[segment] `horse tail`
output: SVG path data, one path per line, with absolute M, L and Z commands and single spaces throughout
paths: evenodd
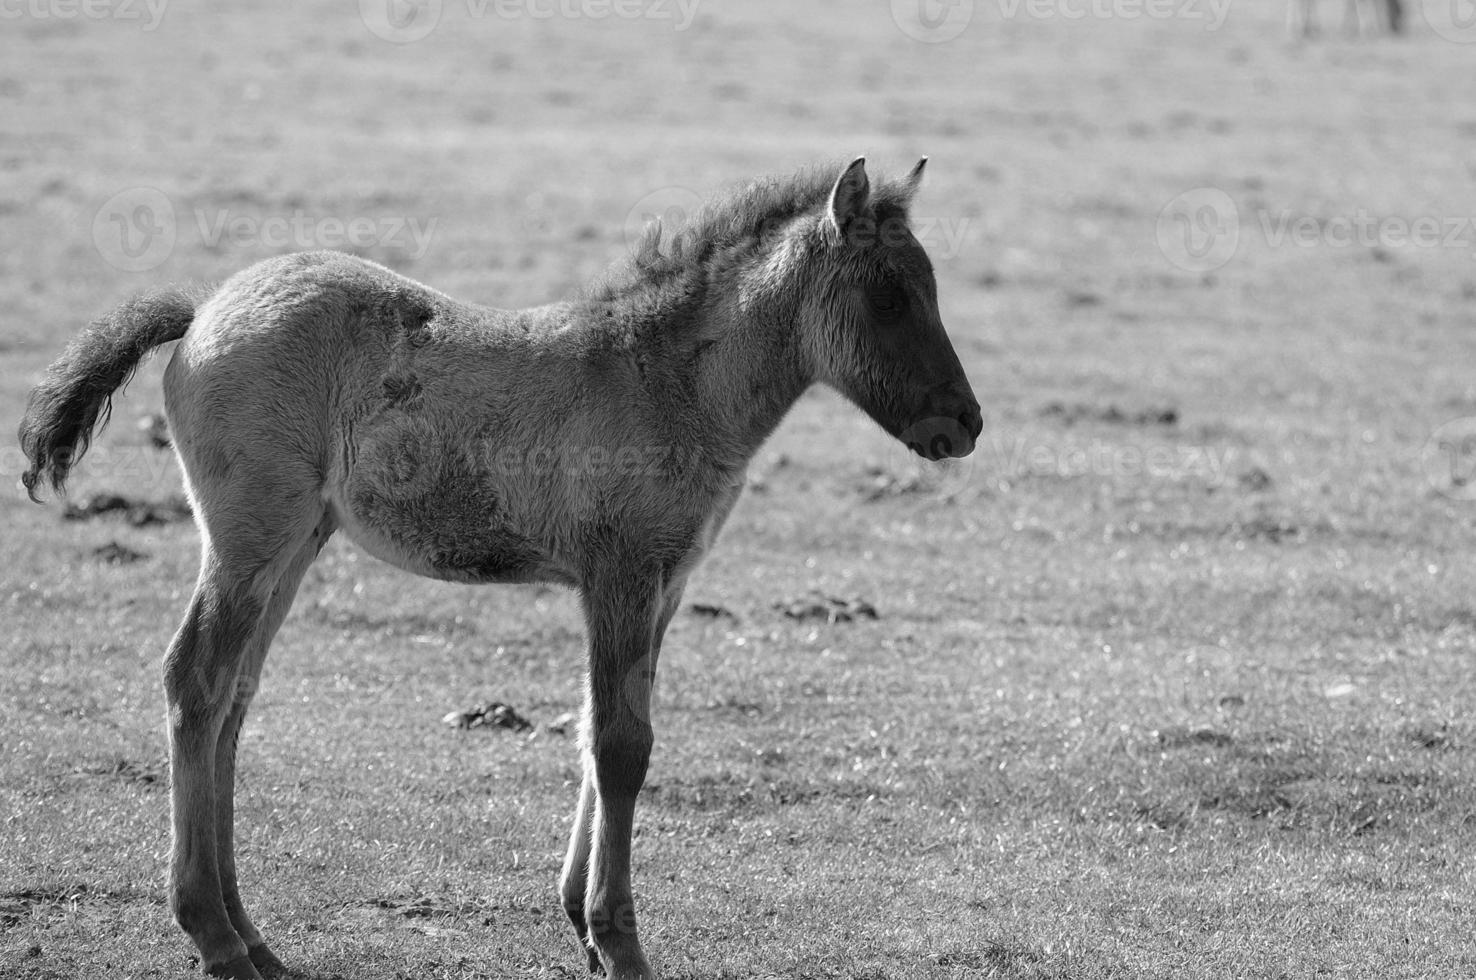
M 100 430 L 110 418 L 112 394 L 126 384 L 146 354 L 157 346 L 182 338 L 192 324 L 200 294 L 173 286 L 141 295 L 88 325 L 49 368 L 44 379 L 32 390 L 17 434 L 30 465 L 21 480 L 32 500 L 39 502 L 38 485 L 46 481 L 55 493 L 61 491 L 72 467 L 87 450 L 95 430 Z

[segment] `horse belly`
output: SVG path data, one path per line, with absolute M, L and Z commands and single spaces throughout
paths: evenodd
M 555 582 L 574 584 L 572 571 L 562 567 L 542 545 L 510 519 L 506 500 L 507 488 L 497 481 L 494 468 L 464 452 L 465 443 L 408 418 L 375 425 L 373 434 L 360 440 L 352 461 L 329 487 L 328 497 L 337 520 L 348 536 L 372 555 L 404 569 L 432 578 L 469 583 Z

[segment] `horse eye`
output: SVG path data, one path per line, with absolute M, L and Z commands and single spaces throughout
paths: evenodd
M 897 316 L 902 310 L 905 301 L 899 290 L 889 287 L 867 289 L 866 294 L 867 302 L 873 313 L 885 318 L 891 318 Z

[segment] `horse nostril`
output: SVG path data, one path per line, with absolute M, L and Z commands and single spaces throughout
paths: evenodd
M 931 458 L 936 459 L 947 457 L 952 455 L 952 440 L 945 434 L 939 434 L 932 439 L 929 448 Z
M 959 414 L 958 419 L 964 430 L 969 434 L 971 438 L 976 440 L 982 432 L 983 424 L 981 411 L 977 408 L 971 408 Z

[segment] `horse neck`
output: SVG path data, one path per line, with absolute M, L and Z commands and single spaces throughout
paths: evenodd
M 670 306 L 657 302 L 635 314 L 653 327 L 646 335 L 649 353 L 662 348 L 672 390 L 686 393 L 669 407 L 685 431 L 685 438 L 696 440 L 726 469 L 743 468 L 812 381 L 795 327 L 800 306 L 797 300 L 774 299 L 755 305 L 741 302 L 739 278 L 700 274 L 701 287 L 681 291 L 682 299 Z
M 796 329 L 797 309 L 789 310 L 767 305 L 758 310 L 745 311 L 730 297 L 725 297 L 720 314 L 715 311 L 717 334 L 698 356 L 697 386 L 704 404 L 711 405 L 728 442 L 746 459 L 751 457 L 813 381 L 812 372 L 807 369 Z

